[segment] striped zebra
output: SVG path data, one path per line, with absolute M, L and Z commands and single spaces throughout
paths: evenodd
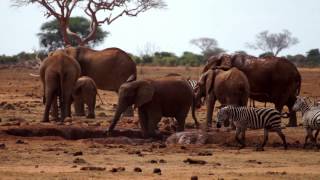
M 301 111 L 302 113 L 302 115 L 303 125 L 306 130 L 306 133 L 305 142 L 303 147 L 305 148 L 307 145 L 309 138 L 310 138 L 314 146 L 315 145 L 316 147 L 317 143 L 316 140 L 320 130 L 320 107 L 318 106 L 312 106 L 308 104 L 307 99 L 306 97 L 297 97 L 297 99 L 293 107 L 293 111 Z M 314 136 L 313 135 L 313 131 L 316 130 L 316 132 Z
M 236 133 L 235 137 L 236 141 L 240 144 L 240 148 L 245 147 L 245 132 L 247 128 L 256 129 L 264 129 L 264 140 L 261 146 L 257 146 L 257 150 L 263 150 L 264 147 L 268 140 L 268 135 L 269 131 L 275 131 L 279 135 L 283 142 L 284 148 L 287 149 L 287 145 L 285 137 L 281 130 L 281 120 L 282 114 L 278 111 L 274 109 L 268 108 L 254 108 L 242 106 L 228 106 L 221 108 L 217 115 L 217 128 L 221 128 L 221 123 L 227 121 L 231 120 L 236 127 Z M 241 133 L 241 139 L 238 138 Z

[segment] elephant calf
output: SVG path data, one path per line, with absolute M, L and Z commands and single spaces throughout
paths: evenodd
M 81 76 L 77 81 L 75 85 L 74 90 L 72 96 L 74 101 L 74 105 L 75 113 L 78 116 L 85 116 L 84 104 L 86 104 L 88 108 L 88 113 L 87 118 L 95 118 L 95 106 L 96 102 L 97 88 L 95 82 L 90 77 L 86 76 Z
M 155 131 L 157 128 L 158 123 L 162 117 L 173 117 L 177 120 L 178 124 L 178 131 L 184 131 L 185 120 L 186 118 L 193 100 L 193 89 L 189 86 L 187 81 L 179 79 L 165 77 L 153 80 L 146 80 L 128 81 L 121 86 L 119 90 L 119 95 L 118 106 L 115 114 L 111 124 L 109 128 L 109 134 L 113 130 L 121 115 L 128 107 L 134 104 L 138 109 L 139 119 L 142 131 L 144 137 L 152 136 L 156 135 Z

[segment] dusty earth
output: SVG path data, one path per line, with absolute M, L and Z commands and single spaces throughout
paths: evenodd
M 283 150 L 280 139 L 274 134 L 270 133 L 271 137 L 264 151 L 255 151 L 255 145 L 263 140 L 262 131 L 247 131 L 247 147 L 239 151 L 234 140 L 234 132 L 226 129 L 211 129 L 208 145 L 166 145 L 164 140 L 170 133 L 172 121 L 166 118 L 161 122 L 160 127 L 163 136 L 158 139 L 141 139 L 138 124 L 137 115 L 133 118 L 124 118 L 118 123 L 117 130 L 113 137 L 106 137 L 104 130 L 108 127 L 115 109 L 117 98 L 115 93 L 100 91 L 104 104 L 97 100 L 97 117 L 94 121 L 79 117 L 74 117 L 61 124 L 55 122 L 45 123 L 40 123 L 41 116 L 44 108 L 41 101 L 42 92 L 40 82 L 37 78 L 29 77 L 28 73 L 37 73 L 37 71 L 20 68 L 0 69 L 0 179 L 137 179 L 189 179 L 198 177 L 200 179 L 320 179 L 320 152 L 314 148 L 302 149 L 302 144 L 304 140 L 304 131 L 302 127 L 283 129 L 290 145 L 288 150 Z M 150 78 L 162 76 L 167 73 L 174 72 L 197 78 L 200 72 L 200 68 L 184 68 L 138 67 L 139 78 Z M 320 96 L 320 69 L 300 69 L 303 80 L 301 95 L 314 96 Z M 205 121 L 205 107 L 197 111 L 198 118 L 203 124 Z M 187 123 L 187 131 L 195 131 L 192 127 L 193 122 L 189 115 Z M 283 125 L 288 121 L 284 118 Z M 301 118 L 299 113 L 299 121 L 301 124 Z

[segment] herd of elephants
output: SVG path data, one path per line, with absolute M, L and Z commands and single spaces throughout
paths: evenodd
M 301 76 L 295 65 L 284 58 L 272 57 L 259 58 L 243 54 L 224 54 L 210 57 L 203 69 L 201 75 L 195 85 L 191 83 L 189 79 L 182 76 L 172 75 L 151 79 L 138 79 L 136 64 L 126 52 L 117 48 L 110 48 L 98 51 L 85 47 L 67 47 L 50 53 L 42 62 L 40 68 L 40 77 L 43 84 L 43 100 L 45 107 L 42 122 L 49 122 L 49 113 L 63 121 L 65 117 L 71 117 L 71 104 L 74 103 L 75 114 L 81 116 L 85 115 L 84 104 L 88 106 L 87 118 L 95 118 L 94 113 L 97 89 L 112 91 L 118 93 L 118 101 L 116 111 L 107 132 L 112 133 L 120 117 L 134 106 L 138 110 L 139 122 L 143 137 L 150 137 L 156 134 L 157 126 L 162 117 L 174 117 L 177 123 L 177 131 L 184 131 L 185 121 L 190 108 L 197 127 L 198 125 L 194 111 L 206 102 L 207 110 L 207 128 L 212 127 L 212 118 L 215 103 L 217 99 L 223 106 L 228 105 L 246 107 L 249 98 L 262 102 L 269 102 L 274 103 L 276 111 L 281 112 L 284 106 L 288 107 L 289 127 L 297 126 L 296 112 L 292 109 L 299 97 L 301 85 Z M 310 137 L 313 141 L 316 137 Z

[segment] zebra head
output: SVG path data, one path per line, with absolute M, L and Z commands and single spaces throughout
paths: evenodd
M 297 96 L 297 99 L 292 109 L 294 111 L 302 111 L 308 108 L 309 106 L 307 102 L 307 97 L 303 97 Z
M 226 124 L 230 124 L 225 122 L 228 121 L 229 121 L 229 107 L 227 106 L 222 108 L 221 108 L 219 112 L 217 114 L 217 122 L 216 126 L 217 128 L 221 128 L 221 124 L 223 123 Z

